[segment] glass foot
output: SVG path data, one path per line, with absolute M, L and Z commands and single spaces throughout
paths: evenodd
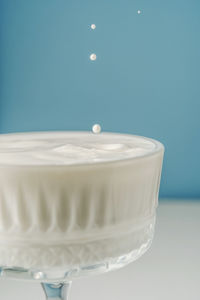
M 67 300 L 68 298 L 71 285 L 71 282 L 68 282 L 64 283 L 42 283 L 42 286 L 45 293 L 46 297 L 47 300 Z

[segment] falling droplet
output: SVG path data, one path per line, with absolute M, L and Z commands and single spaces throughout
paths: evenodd
M 140 14 L 141 14 L 141 10 L 138 10 L 137 13 Z
M 98 124 L 94 124 L 92 128 L 93 133 L 97 134 L 101 132 L 101 126 Z
M 95 61 L 97 58 L 96 54 L 94 53 L 93 52 L 90 56 L 90 60 Z
M 95 24 L 91 24 L 91 29 L 94 30 L 96 29 L 96 25 Z

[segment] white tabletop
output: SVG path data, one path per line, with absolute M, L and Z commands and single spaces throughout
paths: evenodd
M 162 201 L 159 207 L 154 241 L 150 250 L 139 260 L 118 271 L 112 272 L 94 277 L 81 279 L 74 281 L 71 292 L 70 300 L 77 300 L 81 299 L 94 300 L 100 300 L 105 299 L 112 300 L 161 300 L 196 300 L 200 299 L 200 287 L 199 283 L 200 271 L 200 201 L 188 200 L 176 200 Z M 0 280 L 0 300 L 45 300 L 44 295 L 39 285 L 34 283 L 27 283 L 4 280 Z

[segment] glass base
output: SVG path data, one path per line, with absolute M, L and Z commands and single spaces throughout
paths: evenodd
M 82 273 L 89 266 L 100 266 L 105 265 L 104 269 L 110 268 L 108 265 L 112 266 L 118 264 L 118 258 L 120 257 L 129 256 L 129 253 L 134 253 L 130 256 L 137 256 L 146 245 L 153 239 L 155 220 L 155 215 L 150 216 L 139 222 L 138 220 L 135 224 L 126 224 L 120 227 L 120 231 L 116 228 L 110 229 L 109 235 L 95 235 L 90 238 L 77 240 L 69 241 L 71 240 L 64 241 L 67 235 L 65 234 L 57 240 L 53 241 L 44 236 L 43 240 L 32 240 L 28 239 L 20 240 L 13 235 L 13 236 L 6 239 L 0 236 L 0 266 L 3 266 L 3 274 L 5 269 L 29 270 L 30 278 L 48 278 L 50 274 L 54 273 L 57 277 L 62 278 L 66 273 L 72 275 Z M 91 269 L 95 269 L 92 267 L 88 268 Z M 37 275 L 42 273 L 43 275 Z
M 150 222 L 147 226 L 136 232 L 129 234 L 123 238 L 118 236 L 116 244 L 112 243 L 112 245 L 118 245 L 114 252 L 116 255 L 116 249 L 120 249 L 125 245 L 126 250 L 129 249 L 135 249 L 124 254 L 102 259 L 98 255 L 96 261 L 92 263 L 79 263 L 75 264 L 52 267 L 51 265 L 47 268 L 41 265 L 39 268 L 33 267 L 28 268 L 4 266 L 0 267 L 0 278 L 4 278 L 18 280 L 39 282 L 42 286 L 47 300 L 67 300 L 72 280 L 76 278 L 87 276 L 91 276 L 103 273 L 121 268 L 130 263 L 136 260 L 146 252 L 152 243 L 154 231 L 154 222 Z M 105 248 L 100 249 L 96 247 L 94 248 L 98 251 L 105 251 Z M 20 256 L 15 257 L 19 261 Z M 11 251 L 12 251 L 12 248 L 7 248 Z M 18 255 L 21 255 L 19 251 Z
M 110 260 L 100 263 L 94 265 L 82 266 L 70 269 L 71 270 L 50 270 L 46 271 L 42 270 L 28 270 L 21 268 L 16 268 L 0 267 L 0 278 L 4 278 L 17 280 L 36 281 L 40 282 L 44 291 L 47 300 L 67 300 L 68 298 L 71 285 L 71 280 L 79 277 L 96 275 L 121 268 L 130 263 L 136 260 L 146 252 L 151 245 L 152 239 L 149 239 L 147 243 L 143 244 L 140 248 L 120 257 L 110 259 Z
M 37 270 L 31 269 L 29 270 L 21 268 L 0 267 L 0 278 L 5 278 L 19 280 L 23 280 L 36 281 L 45 283 L 68 282 L 76 278 L 79 278 L 85 276 L 95 275 L 99 274 L 118 269 L 136 260 L 146 252 L 151 245 L 152 239 L 149 239 L 146 243 L 142 245 L 139 249 L 131 251 L 130 253 L 114 258 L 112 258 L 106 261 L 95 264 L 82 266 L 77 266 L 73 268 L 68 269 L 59 269 Z

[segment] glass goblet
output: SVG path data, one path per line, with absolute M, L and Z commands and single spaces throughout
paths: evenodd
M 75 278 L 94 275 L 118 269 L 137 259 L 147 251 L 153 239 L 161 171 L 164 149 L 159 142 L 149 139 L 127 135 L 103 134 L 99 137 L 94 137 L 89 133 L 34 133 L 22 135 L 10 135 L 1 136 L 2 142 L 0 157 L 0 203 L 1 207 L 0 230 L 0 276 L 6 278 L 41 282 L 47 300 L 66 300 L 69 294 L 71 283 Z M 72 165 L 54 165 L 26 164 L 22 165 L 12 164 L 12 159 L 21 160 L 20 148 L 23 144 L 23 159 L 33 157 L 33 144 L 37 160 L 46 157 L 55 158 L 55 152 L 49 154 L 49 144 L 53 144 L 53 151 L 59 151 L 59 158 L 68 151 L 68 147 L 72 148 L 72 137 L 75 138 L 73 152 L 80 151 L 80 145 L 76 146 L 78 141 L 88 150 L 89 145 L 94 149 L 94 139 L 101 151 L 101 155 L 110 155 L 110 151 L 125 151 L 118 140 L 133 144 L 138 143 L 144 147 L 146 153 L 132 158 L 113 161 Z M 62 139 L 71 141 L 70 145 L 60 146 Z M 17 154 L 13 158 L 13 138 L 15 142 L 15 150 Z M 44 152 L 38 154 L 38 147 L 44 147 Z M 20 139 L 19 146 L 16 141 L 16 136 Z M 8 148 L 11 147 L 10 154 L 7 154 Z M 126 150 L 129 156 L 130 146 Z M 88 146 L 84 146 L 87 140 Z M 113 140 L 112 146 L 109 141 Z M 32 192 L 27 194 L 27 190 Z

